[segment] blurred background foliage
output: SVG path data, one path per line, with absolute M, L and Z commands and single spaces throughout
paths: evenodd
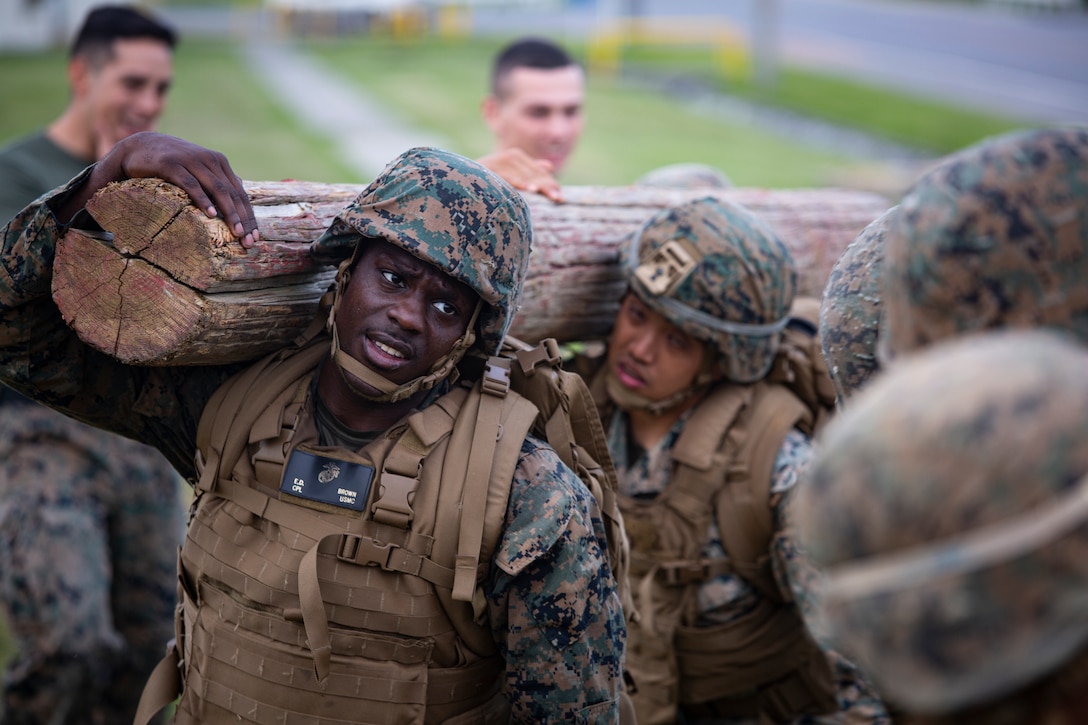
M 646 171 L 667 163 L 701 161 L 722 168 L 737 185 L 778 188 L 835 185 L 874 189 L 894 195 L 932 159 L 991 135 L 1024 125 L 1016 120 L 924 100 L 847 79 L 786 67 L 769 90 L 753 81 L 746 47 L 691 43 L 630 45 L 611 49 L 610 63 L 600 63 L 600 48 L 560 38 L 589 69 L 586 132 L 564 176 L 564 184 L 629 184 Z M 338 154 L 335 143 L 303 125 L 273 98 L 245 59 L 244 42 L 288 43 L 324 64 L 328 70 L 385 105 L 405 123 L 442 136 L 452 150 L 474 157 L 490 151 L 490 140 L 478 107 L 486 91 L 490 59 L 507 36 L 471 36 L 455 31 L 437 32 L 410 18 L 355 27 L 307 22 L 281 15 L 252 14 L 258 0 L 159 0 L 158 6 L 250 8 L 249 17 L 262 17 L 263 28 L 236 28 L 233 34 L 208 37 L 185 33 L 177 52 L 176 81 L 160 129 L 224 152 L 242 178 L 257 180 L 289 178 L 331 182 L 367 183 Z M 63 50 L 0 55 L 0 95 L 20 102 L 5 104 L 0 114 L 0 143 L 30 130 L 59 114 L 66 97 Z M 849 144 L 829 147 L 809 138 L 800 121 L 816 120 L 896 147 L 897 160 L 876 162 Z M 771 128 L 757 114 L 774 112 L 787 130 Z M 720 112 L 708 98 L 732 104 L 733 112 Z M 402 149 L 390 149 L 390 160 Z

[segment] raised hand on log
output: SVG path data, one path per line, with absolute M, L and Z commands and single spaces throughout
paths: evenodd
M 86 184 L 54 211 L 61 222 L 68 222 L 96 192 L 110 183 L 139 178 L 160 178 L 181 188 L 189 197 L 193 205 L 211 218 L 220 217 L 234 236 L 238 237 L 244 247 L 252 247 L 259 238 L 256 220 L 242 181 L 234 172 L 223 154 L 172 136 L 151 132 L 140 132 L 120 141 L 95 166 Z
M 554 175 L 554 170 L 550 162 L 544 159 L 535 159 L 519 147 L 503 149 L 479 158 L 478 162 L 496 173 L 518 190 L 539 194 L 559 204 L 564 200 L 561 186 Z

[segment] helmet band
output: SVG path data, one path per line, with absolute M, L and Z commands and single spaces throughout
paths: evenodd
M 1084 475 L 1073 489 L 1021 515 L 977 528 L 941 542 L 915 547 L 905 551 L 876 556 L 836 567 L 828 571 L 826 595 L 838 599 L 854 599 L 876 593 L 910 589 L 932 580 L 978 571 L 992 565 L 1010 560 L 1046 545 L 1077 528 L 1088 519 L 1088 475 Z

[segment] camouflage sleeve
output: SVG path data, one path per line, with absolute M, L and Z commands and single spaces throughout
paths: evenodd
M 0 260 L 0 380 L 20 392 L 84 422 L 156 446 L 183 475 L 191 475 L 197 420 L 209 396 L 234 369 L 214 367 L 141 367 L 126 365 L 83 344 L 65 322 L 51 296 L 52 269 L 57 243 L 66 230 L 58 222 L 48 204 L 60 202 L 86 180 L 90 167 L 62 189 L 19 212 L 4 229 Z
M 527 438 L 512 486 L 503 535 L 494 561 L 488 595 L 489 607 L 494 634 L 506 659 L 506 691 L 512 703 L 512 720 L 518 722 L 616 723 L 618 716 L 618 700 L 621 689 L 626 630 L 622 609 L 607 558 L 604 527 L 597 505 L 586 487 L 549 447 Z
M 772 482 L 772 500 L 778 525 L 772 544 L 774 570 L 780 589 L 791 594 L 814 639 L 828 657 L 836 682 L 840 711 L 836 716 L 806 719 L 806 724 L 850 722 L 890 725 L 891 719 L 874 685 L 860 669 L 830 645 L 812 614 L 820 580 L 820 573 L 797 545 L 790 521 L 790 506 L 797 488 L 805 484 L 805 473 L 813 455 L 813 443 L 799 431 L 791 431 L 778 454 L 775 465 L 775 476 Z

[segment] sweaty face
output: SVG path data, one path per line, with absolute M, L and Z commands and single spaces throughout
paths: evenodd
M 705 343 L 689 335 L 641 302 L 635 294 L 628 293 L 622 301 L 609 342 L 607 364 L 621 385 L 633 392 L 654 401 L 663 400 L 691 386 L 701 368 L 706 350 Z
M 359 256 L 337 312 L 336 324 L 341 346 L 350 355 L 396 384 L 403 384 L 429 372 L 434 363 L 447 354 L 466 329 L 477 302 L 477 294 L 432 265 L 387 242 L 371 239 Z
M 534 158 L 547 160 L 552 164 L 554 173 L 559 173 L 578 142 L 584 125 L 584 73 L 578 65 L 552 69 L 517 68 L 510 72 L 502 84 L 500 97 L 490 97 L 485 105 L 485 116 L 500 150 L 513 147 L 521 148 Z
M 135 133 L 154 129 L 164 109 L 167 94 L 173 80 L 173 58 L 171 49 L 163 42 L 151 39 L 123 39 L 113 43 L 113 56 L 98 67 L 92 67 L 84 62 L 74 81 L 74 91 L 86 109 L 87 121 L 101 141 L 98 146 L 100 152 L 105 153 L 114 143 Z

